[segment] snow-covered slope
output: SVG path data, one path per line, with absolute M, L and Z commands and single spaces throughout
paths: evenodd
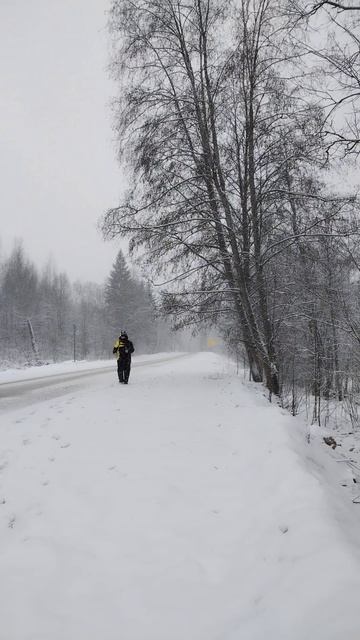
M 353 531 L 360 528 L 358 507 L 345 500 L 338 483 L 336 462 L 319 448 L 306 444 L 301 424 L 268 403 L 259 390 L 243 384 L 226 361 L 213 354 L 202 354 L 134 369 L 128 388 L 117 383 L 114 371 L 89 379 L 69 394 L 20 409 L 0 413 L 0 640 L 341 640 L 357 640 L 360 636 L 360 554 Z

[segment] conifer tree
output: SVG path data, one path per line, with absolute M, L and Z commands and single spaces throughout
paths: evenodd
M 126 329 L 134 324 L 136 317 L 136 293 L 134 283 L 122 252 L 121 249 L 118 253 L 105 287 L 105 300 L 108 317 L 108 322 L 111 328 L 115 333 L 122 329 Z
M 120 249 L 115 261 L 105 287 L 105 302 L 108 324 L 114 336 L 121 330 L 126 330 L 135 342 L 138 350 L 150 351 L 156 345 L 156 329 L 154 325 L 154 309 L 155 305 L 151 291 L 143 282 L 131 275 L 123 254 Z

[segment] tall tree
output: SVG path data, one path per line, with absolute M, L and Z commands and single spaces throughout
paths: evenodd
M 282 183 L 285 165 L 290 177 L 305 154 L 298 156 L 293 142 L 309 118 L 316 117 L 309 108 L 299 112 L 299 99 L 280 77 L 278 66 L 289 55 L 285 47 L 283 56 L 279 55 L 279 42 L 285 38 L 278 8 L 266 0 L 242 1 L 226 8 L 215 0 L 173 0 L 133 3 L 128 0 L 114 0 L 112 14 L 112 29 L 122 37 L 116 68 L 125 84 L 118 124 L 123 154 L 133 169 L 133 187 L 123 206 L 110 210 L 106 215 L 103 228 L 105 235 L 130 234 L 132 250 L 145 245 L 147 266 L 168 274 L 167 283 L 173 287 L 165 296 L 167 309 L 175 306 L 186 312 L 203 311 L 211 307 L 217 313 L 230 306 L 244 344 L 254 380 L 265 379 L 270 391 L 279 392 L 278 361 L 264 259 L 264 248 L 272 244 L 272 238 L 283 217 L 281 205 L 289 190 Z M 233 33 L 231 39 L 221 37 Z M 230 40 L 230 47 L 221 44 Z
M 4 263 L 1 293 L 1 330 L 2 338 L 7 344 L 6 348 L 10 356 L 17 352 L 22 353 L 24 358 L 31 362 L 33 355 L 38 360 L 38 349 L 34 329 L 32 325 L 33 319 L 36 313 L 39 297 L 38 277 L 35 267 L 26 257 L 22 245 L 17 243 L 8 259 Z
M 105 287 L 105 299 L 108 322 L 114 336 L 122 329 L 126 329 L 135 341 L 137 349 L 151 351 L 156 342 L 156 333 L 154 307 L 154 300 L 150 288 L 131 274 L 121 249 L 118 253 Z
M 121 250 L 118 253 L 105 287 L 105 301 L 107 309 L 109 323 L 113 331 L 117 332 L 130 326 L 134 318 L 136 306 L 135 301 L 135 293 L 132 279 L 123 254 Z

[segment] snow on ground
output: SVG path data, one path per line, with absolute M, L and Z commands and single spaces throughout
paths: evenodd
M 257 386 L 242 383 L 225 360 L 214 354 L 201 354 L 134 368 L 129 386 L 118 385 L 113 371 L 88 378 L 70 393 L 23 408 L 0 413 L 0 640 L 341 640 L 360 639 L 360 557 L 358 537 L 360 508 L 346 500 L 339 482 L 339 466 L 320 445 L 305 443 L 305 425 L 266 400 Z
M 68 361 L 57 363 L 46 364 L 24 368 L 16 368 L 0 370 L 0 384 L 6 384 L 11 382 L 41 378 L 64 374 L 76 374 L 95 369 L 110 368 L 114 368 L 115 356 L 111 359 L 91 361 L 86 360 L 76 361 Z M 173 353 L 164 352 L 155 354 L 139 355 L 133 356 L 133 364 L 141 364 L 146 362 L 173 356 Z

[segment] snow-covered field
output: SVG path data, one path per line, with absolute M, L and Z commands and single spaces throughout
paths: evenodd
M 154 363 L 151 357 L 133 369 L 129 386 L 118 385 L 114 370 L 84 378 L 77 386 L 49 399 L 36 398 L 25 407 L 0 410 L 0 640 L 360 640 L 360 509 L 341 485 L 342 466 L 318 442 L 306 443 L 306 426 L 266 400 L 258 386 L 243 383 L 229 362 L 216 355 L 205 353 Z

